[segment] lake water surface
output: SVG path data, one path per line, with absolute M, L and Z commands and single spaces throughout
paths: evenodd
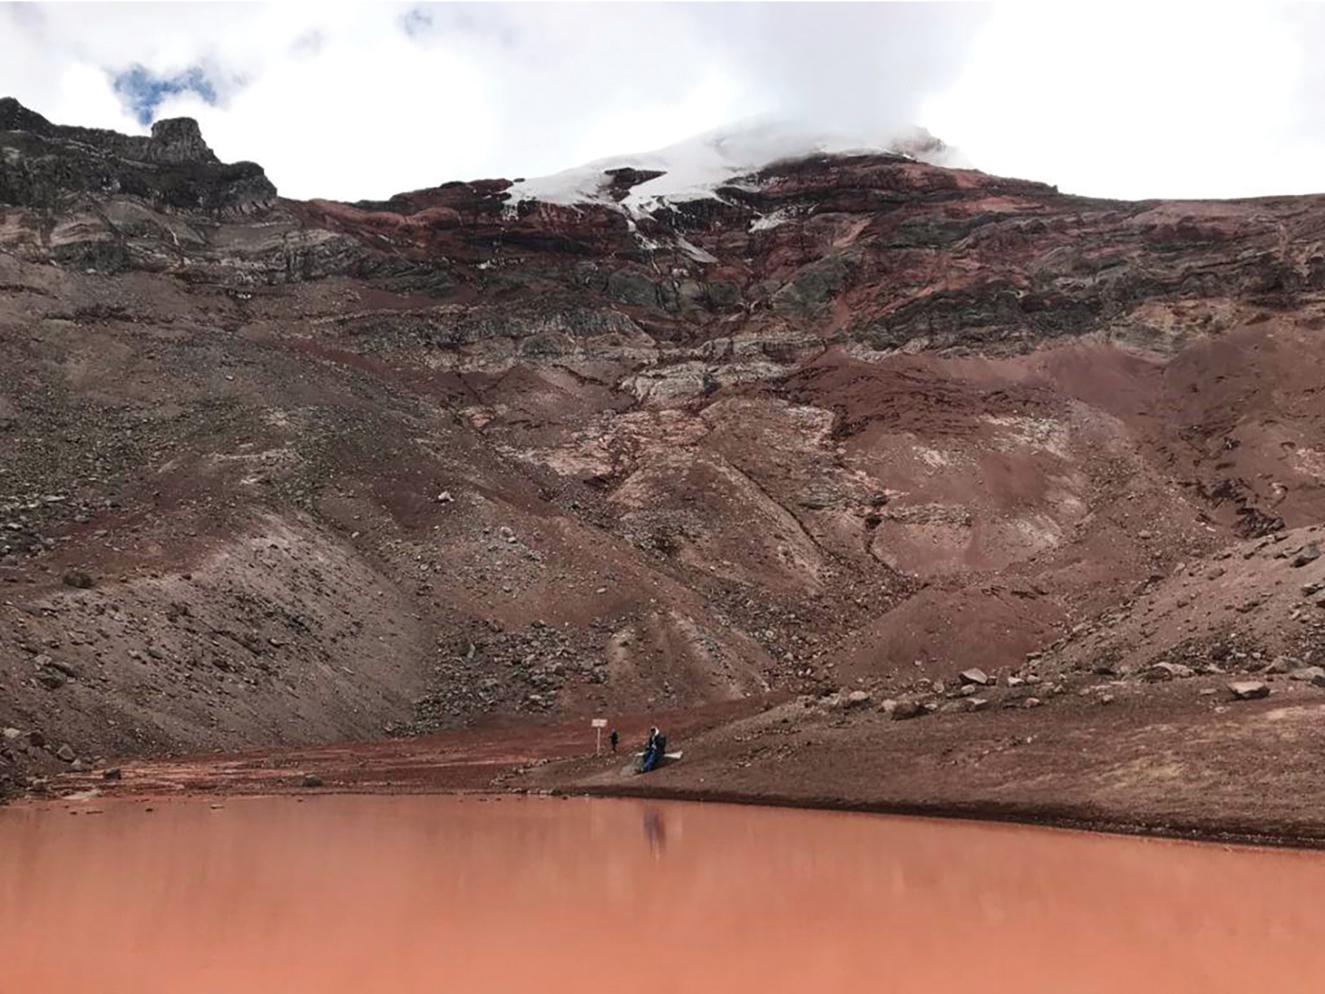
M 1320 991 L 1325 983 L 1325 945 L 1318 938 L 1325 907 L 1325 855 L 1137 840 L 1004 826 L 730 806 L 583 799 L 311 796 L 134 802 L 91 801 L 0 809 L 0 991 L 225 994 L 332 992 L 679 992 L 976 991 L 1056 994 L 1129 991 L 1183 992 Z

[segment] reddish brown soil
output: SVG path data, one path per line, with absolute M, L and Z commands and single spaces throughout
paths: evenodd
M 1270 700 L 1232 703 L 1220 679 L 1199 678 L 1179 685 L 1130 693 L 1111 688 L 1118 700 L 1108 705 L 1070 695 L 1028 712 L 1020 709 L 895 721 L 873 712 L 845 719 L 801 718 L 790 705 L 688 741 L 684 762 L 637 781 L 582 769 L 570 774 L 554 767 L 531 772 L 528 782 L 593 793 L 715 800 L 1040 823 L 1112 831 L 1325 848 L 1325 821 L 1320 804 L 1325 767 L 1325 691 L 1280 679 Z M 1217 696 L 1199 697 L 1200 688 L 1218 688 Z
M 1195 755 L 1169 764 L 1173 777 L 1108 795 L 1092 765 L 1129 770 L 1163 725 L 1181 750 L 1231 734 L 1249 765 L 1224 771 L 1251 798 L 1253 767 L 1301 786 L 1278 724 L 1210 716 L 1175 687 L 1149 690 L 1142 672 L 1163 660 L 1200 670 L 1206 680 L 1325 662 L 1324 559 L 1290 565 L 1318 543 L 1325 516 L 1325 198 L 1130 204 L 1067 196 L 1050 187 L 882 155 L 781 162 L 702 201 L 673 205 L 631 222 L 611 204 L 512 203 L 505 180 L 449 184 L 371 205 L 281 201 L 256 166 L 221 166 L 187 125 L 185 142 L 69 131 L 0 100 L 0 152 L 29 178 L 0 192 L 0 552 L 0 792 L 121 757 L 135 777 L 272 787 L 311 765 L 345 787 L 478 787 L 571 749 L 573 731 L 594 714 L 696 715 L 796 694 L 944 704 L 961 669 L 1070 685 L 1105 667 L 1146 695 L 1134 727 L 1058 696 L 1039 708 L 896 722 L 781 714 L 813 743 L 729 769 L 744 747 L 740 722 L 649 783 L 672 789 L 844 804 L 1088 813 L 1093 789 L 1107 819 L 1214 826 L 1221 803 L 1239 826 L 1256 806 L 1220 796 Z M 944 766 L 952 750 L 996 751 L 980 730 L 1026 739 L 1044 725 L 1062 732 L 998 762 Z M 244 759 L 156 767 L 133 762 L 221 749 Z M 547 786 L 577 786 L 593 771 L 570 764 L 547 774 Z M 1263 808 L 1267 831 L 1295 824 L 1287 802 Z M 416 747 L 383 737 L 450 732 Z
M 718 708 L 656 718 L 683 759 L 645 776 L 624 772 L 650 718 L 621 719 L 622 754 L 593 756 L 593 734 L 583 723 L 461 732 L 395 742 L 127 763 L 120 781 L 104 781 L 99 773 L 61 776 L 47 788 L 56 793 L 132 797 L 192 794 L 526 791 L 704 800 L 1039 823 L 1110 831 L 1325 848 L 1325 820 L 1319 805 L 1325 762 L 1325 690 L 1272 674 L 1272 696 L 1262 701 L 1234 702 L 1226 690 L 1227 677 L 1196 677 L 1160 686 L 1084 675 L 1036 709 L 1014 706 L 896 721 L 874 708 L 848 709 L 810 699 Z M 309 773 L 321 778 L 317 787 L 303 786 Z
M 360 793 L 399 793 L 501 790 L 531 769 L 566 760 L 591 763 L 594 767 L 620 769 L 639 748 L 652 722 L 662 723 L 672 737 L 690 738 L 767 706 L 748 701 L 709 706 L 684 713 L 653 716 L 619 716 L 612 721 L 620 737 L 619 753 L 611 753 L 608 728 L 602 733 L 602 756 L 592 756 L 598 738 L 586 720 L 543 726 L 518 724 L 367 743 L 187 756 L 167 761 L 127 761 L 120 767 L 121 779 L 106 781 L 99 770 L 84 774 L 64 774 L 46 786 L 57 794 L 93 790 L 115 796 L 155 796 L 179 793 L 256 794 L 314 790 Z M 317 788 L 305 788 L 303 779 L 312 774 L 324 782 Z

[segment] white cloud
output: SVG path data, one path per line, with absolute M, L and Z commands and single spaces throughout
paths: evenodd
M 1290 10 L 1268 6 L 1187 6 L 1158 3 L 1146 6 L 1058 4 L 1000 6 L 980 36 L 958 81 L 945 93 L 928 101 L 922 116 L 930 129 L 956 143 L 984 171 L 1053 182 L 1072 193 L 1127 198 L 1174 197 L 1223 197 L 1319 190 L 1325 183 L 1321 157 L 1309 145 L 1320 138 L 1303 130 L 1299 107 L 1304 95 L 1305 33 L 1294 26 Z
M 917 122 L 957 146 L 981 169 L 1058 183 L 1065 190 L 1105 196 L 1229 196 L 1318 190 L 1325 182 L 1325 67 L 1311 56 L 1325 39 L 1325 10 L 1312 7 L 1040 4 L 988 7 L 939 4 L 382 4 L 24 4 L 0 6 L 0 89 L 57 122 L 143 131 L 111 86 L 113 75 L 139 65 L 163 79 L 200 67 L 217 93 L 215 107 L 188 92 L 164 99 L 155 113 L 194 115 L 221 158 L 257 160 L 287 196 L 377 197 L 459 178 L 547 174 L 606 155 L 657 148 L 732 121 L 776 115 L 822 130 L 870 137 Z
M 458 178 L 551 173 L 587 158 L 665 145 L 730 121 L 768 113 L 910 122 L 924 93 L 961 66 L 959 21 L 974 23 L 979 17 L 887 6 L 623 4 L 441 5 L 78 4 L 0 7 L 0 89 L 59 122 L 143 131 L 112 93 L 112 75 L 139 64 L 161 79 L 201 67 L 219 97 L 214 107 L 188 92 L 163 99 L 155 115 L 194 115 L 221 158 L 259 160 L 283 192 L 291 196 L 376 197 Z

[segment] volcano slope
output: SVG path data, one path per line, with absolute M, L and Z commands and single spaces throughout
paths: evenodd
M 933 721 L 977 722 L 953 699 L 955 673 L 978 665 L 996 684 L 983 697 L 1011 704 L 1041 681 L 1046 714 L 1077 679 L 1137 682 L 1156 661 L 1221 671 L 1319 663 L 1325 611 L 1309 588 L 1325 561 L 1296 567 L 1324 516 L 1325 198 L 1123 203 L 1068 196 L 1047 185 L 934 166 L 893 152 L 780 160 L 680 199 L 630 197 L 657 175 L 623 167 L 569 204 L 527 198 L 508 180 L 457 182 L 372 203 L 283 200 L 256 164 L 220 164 L 189 119 L 158 122 L 149 138 L 57 126 L 11 100 L 0 100 L 0 726 L 0 775 L 15 783 L 101 758 L 338 741 L 620 712 L 679 711 L 768 695 L 808 695 L 794 716 L 830 714 L 851 693 L 950 710 Z M 1019 708 L 1006 722 L 1044 720 Z

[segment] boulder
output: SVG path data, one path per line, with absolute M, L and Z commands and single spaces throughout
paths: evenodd
M 1151 682 L 1166 681 L 1178 678 L 1187 678 L 1193 676 L 1194 672 L 1191 668 L 1181 664 L 1169 662 L 1161 662 L 1147 669 L 1143 675 L 1144 679 Z
M 37 675 L 37 680 L 45 687 L 49 690 L 55 690 L 61 688 L 67 681 L 67 676 L 62 672 L 52 667 L 47 667 L 43 666 Z
M 1269 697 L 1272 688 L 1262 681 L 1236 681 L 1228 684 L 1228 688 L 1233 697 L 1238 700 L 1249 700 Z
M 1325 675 L 1320 675 L 1312 678 L 1311 682 L 1313 686 L 1321 687 L 1325 687 Z
M 1288 656 L 1280 656 L 1275 658 L 1267 668 L 1265 672 L 1272 674 L 1281 674 L 1290 673 L 1300 665 L 1300 661 Z
M 1289 675 L 1290 680 L 1309 682 L 1314 682 L 1319 678 L 1325 678 L 1325 668 L 1318 666 L 1305 666 L 1293 670 Z
M 897 702 L 891 712 L 891 716 L 892 720 L 906 720 L 919 717 L 927 713 L 927 709 L 918 702 L 902 701 L 904 702 Z
M 970 668 L 960 673 L 960 679 L 963 684 L 970 685 L 986 686 L 992 682 L 990 677 L 980 668 Z
M 89 574 L 83 571 L 72 570 L 65 573 L 63 577 L 63 582 L 66 586 L 77 589 L 89 589 L 94 586 L 94 580 Z
M 35 748 L 43 748 L 46 744 L 46 739 L 40 731 L 34 730 L 28 733 L 29 744 Z
M 71 763 L 75 760 L 76 755 L 71 746 L 66 743 L 59 748 L 56 753 L 57 758 L 67 763 Z
M 850 708 L 862 707 L 868 704 L 871 700 L 871 696 L 868 692 L 861 690 L 857 690 L 851 692 L 846 699 L 846 706 Z
M 974 712 L 986 709 L 991 703 L 990 699 L 979 697 L 970 697 L 965 700 L 966 710 Z
M 46 656 L 46 662 L 42 665 L 60 672 L 70 679 L 76 679 L 81 676 L 81 672 L 78 667 L 61 661 L 51 659 Z
M 109 781 L 117 781 L 122 779 L 122 772 L 120 768 L 116 767 L 111 767 L 104 770 L 102 774 L 103 779 Z
M 1318 543 L 1313 541 L 1309 543 L 1297 552 L 1291 560 L 1291 565 L 1295 568 L 1300 568 L 1305 566 L 1320 558 L 1321 553 Z
M 1038 698 L 1034 697 L 1029 697 L 1021 702 L 1021 706 L 1029 709 L 1039 707 L 1042 705 L 1042 701 Z
M 323 781 L 321 777 L 315 774 L 307 773 L 302 776 L 301 786 L 308 788 L 314 788 L 323 786 Z
M 5 741 L 12 741 L 21 738 L 23 733 L 19 729 L 11 727 L 4 727 L 0 734 Z
M 1010 688 L 1016 688 L 1024 686 L 1026 682 L 1021 676 L 1011 675 L 1007 678 L 1006 685 Z

